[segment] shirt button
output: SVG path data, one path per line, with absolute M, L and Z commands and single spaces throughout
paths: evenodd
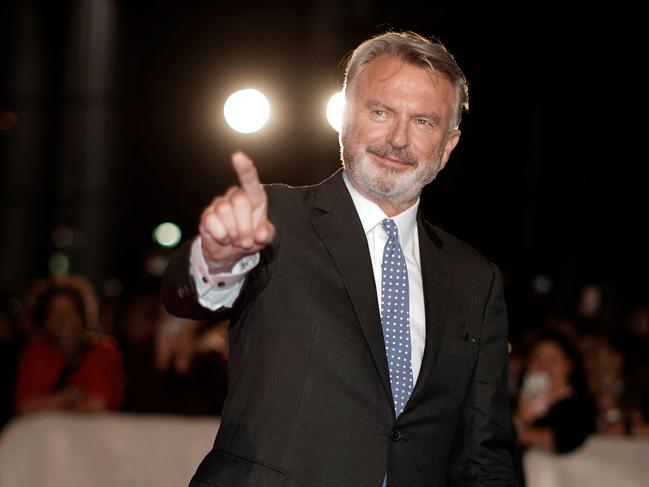
M 220 289 L 221 288 L 225 286 L 225 282 L 223 281 L 219 281 L 218 283 L 217 281 L 217 285 Z
M 392 441 L 396 442 L 402 439 L 402 437 L 401 433 L 398 429 L 394 429 L 393 431 L 392 429 L 391 437 Z

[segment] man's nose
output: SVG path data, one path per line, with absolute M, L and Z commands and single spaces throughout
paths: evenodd
M 408 121 L 400 117 L 397 117 L 392 125 L 391 130 L 388 136 L 388 141 L 394 149 L 401 149 L 406 148 L 409 144 L 409 128 Z

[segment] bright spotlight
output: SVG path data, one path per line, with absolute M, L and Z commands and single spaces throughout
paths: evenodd
M 253 89 L 244 89 L 231 94 L 226 101 L 224 107 L 224 116 L 229 126 L 234 130 L 241 133 L 251 133 L 256 132 L 262 128 L 268 121 L 270 114 L 270 106 L 266 97 L 260 91 Z
M 327 107 L 326 115 L 328 121 L 331 126 L 335 131 L 340 132 L 342 125 L 342 117 L 345 103 L 344 92 L 340 91 L 332 96 L 329 100 Z
M 173 223 L 166 222 L 159 225 L 154 229 L 153 236 L 154 241 L 159 245 L 166 248 L 171 248 L 176 246 L 181 241 L 181 231 L 179 227 Z

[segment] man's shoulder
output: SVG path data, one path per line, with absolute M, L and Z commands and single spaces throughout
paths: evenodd
M 275 183 L 264 186 L 268 197 L 269 215 L 273 221 L 279 219 L 281 220 L 295 218 L 298 214 L 305 213 L 311 205 L 313 198 L 311 194 L 314 186 L 292 186 L 282 183 Z
M 299 185 L 292 185 L 284 183 L 268 183 L 263 185 L 267 192 L 278 195 L 288 195 L 292 194 L 294 195 L 307 193 L 318 190 L 331 184 L 336 182 L 339 179 L 342 184 L 342 170 L 338 169 L 324 178 L 314 183 Z
M 300 198 L 311 191 L 319 185 L 319 184 L 299 186 L 295 186 L 284 183 L 272 183 L 263 185 L 266 191 L 270 201 Z
M 303 204 L 305 207 L 317 206 L 324 201 L 329 202 L 342 198 L 346 193 L 342 179 L 341 171 L 339 170 L 323 180 L 314 184 L 295 186 L 282 183 L 274 183 L 264 185 L 272 211 L 273 207 L 282 208 L 289 204 L 294 211 L 298 209 L 295 205 Z
M 493 271 L 494 264 L 480 251 L 468 243 L 427 221 L 422 218 L 422 222 L 426 231 L 432 239 L 437 239 L 437 244 L 446 258 L 456 265 L 467 270 L 487 272 L 491 274 Z

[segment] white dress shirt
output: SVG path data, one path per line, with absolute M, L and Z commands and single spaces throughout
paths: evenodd
M 426 332 L 424 300 L 417 223 L 417 214 L 419 199 L 415 204 L 392 218 L 399 230 L 399 239 L 406 261 L 409 285 L 409 305 L 411 348 L 411 363 L 413 375 L 413 384 L 417 381 L 423 356 Z M 234 267 L 231 273 L 210 274 L 202 252 L 200 236 L 193 242 L 190 257 L 190 272 L 194 279 L 200 305 L 213 310 L 223 307 L 230 307 L 237 298 L 246 276 L 259 262 L 259 254 L 244 257 Z M 381 288 L 382 272 L 381 267 L 384 247 L 387 241 L 387 235 L 380 224 L 383 219 L 388 218 L 381 208 L 358 192 L 348 179 L 347 174 L 343 173 L 344 182 L 351 196 L 366 235 L 377 293 L 377 301 L 381 310 Z
M 192 244 L 190 255 L 190 273 L 194 279 L 198 300 L 201 305 L 211 310 L 216 310 L 222 307 L 231 307 L 238 296 L 246 275 L 259 263 L 259 253 L 243 257 L 237 262 L 229 273 L 210 274 L 201 248 L 201 237 L 197 236 Z
M 411 363 L 413 375 L 413 383 L 416 383 L 421 366 L 424 349 L 426 332 L 424 300 L 417 222 L 419 199 L 413 205 L 401 213 L 391 218 L 397 226 L 399 235 L 399 241 L 406 260 L 409 289 L 409 306 L 411 349 Z M 381 224 L 384 219 L 388 217 L 379 206 L 359 193 L 349 180 L 346 173 L 342 174 L 355 206 L 367 238 L 370 256 L 372 264 L 377 294 L 377 301 L 381 310 L 382 261 L 384 248 L 388 238 Z

